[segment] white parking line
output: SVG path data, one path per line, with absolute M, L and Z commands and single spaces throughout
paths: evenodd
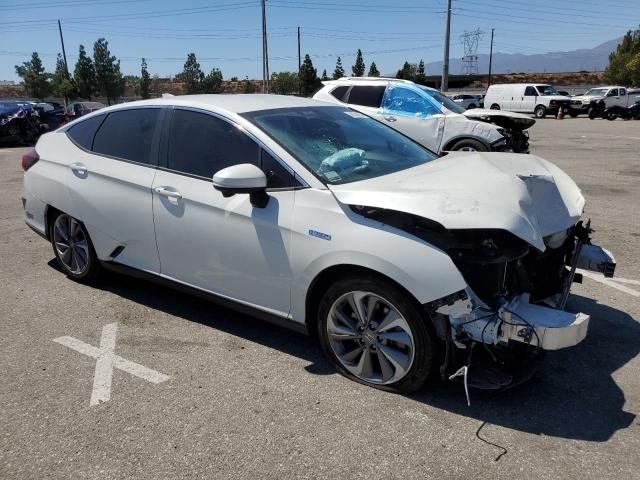
M 100 349 L 73 337 L 65 336 L 53 339 L 53 341 L 93 358 L 97 359 L 95 370 L 93 388 L 90 403 L 91 407 L 110 400 L 113 371 L 114 367 L 155 384 L 167 381 L 170 377 L 139 364 L 125 359 L 115 354 L 115 348 L 117 329 L 117 323 L 111 323 L 103 327 L 100 345 Z
M 589 271 L 578 269 L 576 270 L 585 277 L 589 278 L 598 282 L 626 293 L 635 297 L 640 297 L 640 292 L 620 284 L 621 283 L 633 284 L 633 285 L 640 283 L 634 280 L 630 280 L 621 278 L 606 278 L 602 275 Z

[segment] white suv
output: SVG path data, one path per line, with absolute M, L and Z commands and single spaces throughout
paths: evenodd
M 416 84 L 406 80 L 372 77 L 347 77 L 336 80 L 323 82 L 323 87 L 314 95 L 315 99 L 346 105 L 370 116 L 408 136 L 433 151 L 439 153 L 446 151 L 503 151 L 519 153 L 529 153 L 528 134 L 525 130 L 534 124 L 535 120 L 523 115 L 507 112 L 497 112 L 476 108 L 468 110 L 434 89 Z
M 34 150 L 23 157 L 25 222 L 48 240 L 63 271 L 75 281 L 90 281 L 104 268 L 133 273 L 173 284 L 275 322 L 316 335 L 330 362 L 345 376 L 366 384 L 403 393 L 419 388 L 433 372 L 448 376 L 470 362 L 473 345 L 486 345 L 475 350 L 469 384 L 486 387 L 486 371 L 492 388 L 510 385 L 528 375 L 543 351 L 575 345 L 586 336 L 588 316 L 562 310 L 573 278 L 565 262 L 613 274 L 613 261 L 604 251 L 588 243 L 588 231 L 579 221 L 585 202 L 576 184 L 556 166 L 532 155 L 459 153 L 439 158 L 406 137 L 357 111 L 307 99 L 264 95 L 202 95 L 158 99 L 113 106 L 88 115 L 40 138 Z

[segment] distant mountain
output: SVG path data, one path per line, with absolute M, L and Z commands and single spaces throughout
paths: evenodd
M 577 72 L 582 70 L 591 71 L 603 71 L 608 64 L 609 54 L 614 51 L 623 38 L 621 37 L 606 42 L 593 48 L 562 52 L 552 52 L 541 54 L 526 55 L 522 54 L 509 54 L 494 52 L 492 68 L 493 73 L 568 72 Z M 463 66 L 460 58 L 450 58 L 450 74 L 463 74 Z M 489 54 L 479 54 L 478 59 L 479 73 L 488 73 Z M 429 63 L 425 67 L 428 75 L 439 74 L 442 70 L 442 61 Z

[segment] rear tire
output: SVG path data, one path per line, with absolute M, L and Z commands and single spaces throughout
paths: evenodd
M 500 106 L 497 104 L 492 104 L 490 108 L 492 110 L 500 110 Z
M 570 112 L 569 114 L 571 118 L 575 118 L 578 117 L 579 114 L 576 112 Z
M 484 152 L 489 151 L 489 148 L 481 142 L 477 140 L 473 139 L 462 139 L 454 144 L 449 150 L 452 151 L 463 151 L 480 152 Z
M 62 270 L 71 279 L 81 283 L 88 283 L 95 279 L 100 273 L 100 265 L 88 233 L 84 225 L 78 220 L 65 213 L 60 213 L 51 218 L 50 229 L 50 238 L 55 257 Z
M 537 105 L 534 111 L 534 116 L 539 119 L 545 118 L 547 111 L 546 107 L 542 105 Z
M 407 294 L 390 282 L 372 275 L 349 277 L 339 280 L 329 287 L 319 303 L 316 323 L 317 333 L 323 352 L 339 373 L 356 382 L 376 388 L 397 393 L 409 393 L 418 389 L 428 380 L 434 369 L 438 345 L 431 322 L 424 311 Z

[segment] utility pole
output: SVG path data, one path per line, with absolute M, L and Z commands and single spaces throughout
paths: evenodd
M 301 59 L 301 49 L 300 32 L 300 28 L 298 25 L 297 32 L 297 36 L 298 58 L 298 77 L 299 93 L 301 96 L 301 88 L 302 88 L 300 79 Z
M 493 48 L 494 32 L 494 28 L 492 28 L 491 33 L 490 54 L 489 63 L 488 84 L 488 88 L 491 84 L 492 66 L 492 52 Z
M 450 28 L 451 16 L 451 0 L 448 0 L 445 28 L 445 37 L 444 56 L 442 76 L 441 85 L 441 91 L 446 92 L 448 89 L 449 61 Z
M 268 55 L 267 33 L 266 18 L 266 0 L 261 0 L 262 12 L 262 26 L 263 48 L 263 93 L 269 93 L 269 78 Z
M 65 49 L 63 36 L 61 28 L 61 23 L 59 19 L 58 20 L 59 33 L 61 42 L 63 57 L 64 62 L 65 66 L 66 76 L 68 80 L 69 77 L 69 71 L 67 61 L 66 53 Z

